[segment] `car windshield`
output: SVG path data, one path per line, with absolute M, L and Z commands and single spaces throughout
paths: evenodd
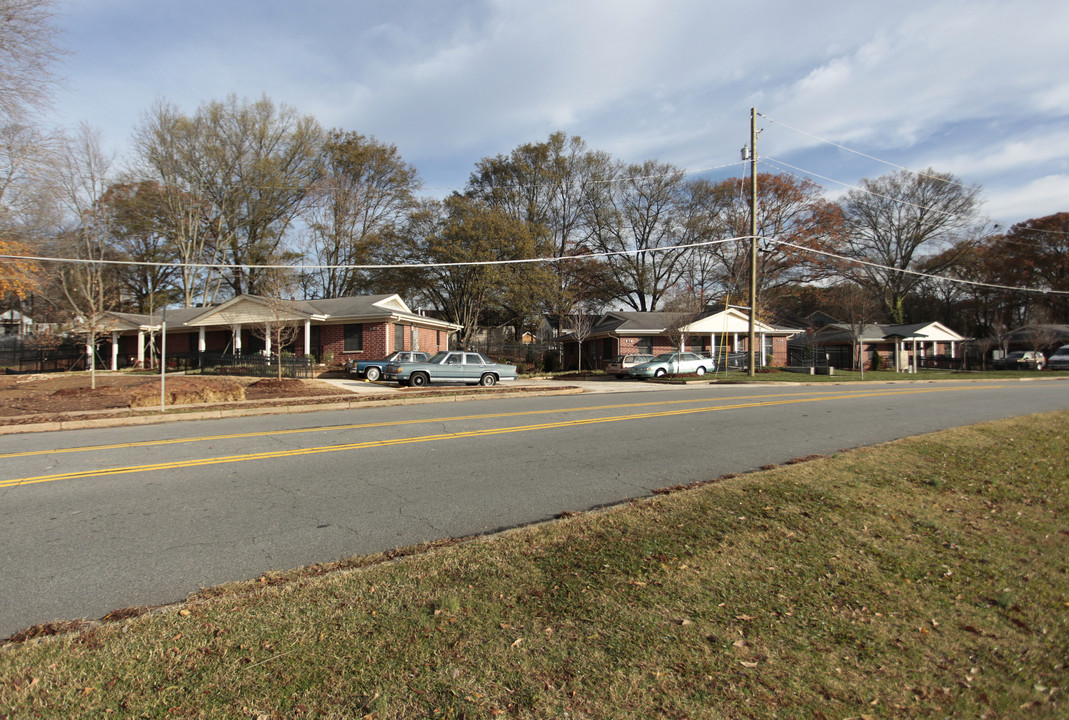
M 675 353 L 663 353 L 655 357 L 656 360 L 661 362 L 670 361 L 674 359 L 676 355 Z

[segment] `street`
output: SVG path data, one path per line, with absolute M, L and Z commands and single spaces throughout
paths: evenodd
M 4 540 L 0 554 L 0 638 L 44 621 L 102 616 L 117 608 L 174 602 L 203 587 L 285 569 L 439 539 L 490 532 L 650 494 L 655 489 L 738 473 L 812 454 L 825 454 L 989 419 L 1069 408 L 1069 383 L 1052 379 L 1026 382 L 951 382 L 794 386 L 698 385 L 668 390 L 652 389 L 566 396 L 528 397 L 201 421 L 0 437 L 0 516 Z

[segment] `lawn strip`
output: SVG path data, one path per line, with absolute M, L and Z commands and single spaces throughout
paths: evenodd
M 350 561 L 354 569 L 325 573 L 307 570 L 205 592 L 176 608 L 0 649 L 0 717 L 265 717 L 269 718 L 416 717 L 628 718 L 1063 717 L 1069 637 L 1069 530 L 1064 523 L 1069 502 L 1069 411 L 961 428 L 727 479 L 537 526 L 411 553 Z

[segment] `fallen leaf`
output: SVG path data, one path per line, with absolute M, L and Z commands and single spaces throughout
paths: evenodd
M 523 642 L 523 638 L 519 638 L 513 642 L 511 646 L 512 647 L 514 648 L 518 646 Z
M 757 662 L 752 662 L 742 661 L 740 664 L 745 667 L 750 668 L 755 668 L 759 665 L 758 664 Z

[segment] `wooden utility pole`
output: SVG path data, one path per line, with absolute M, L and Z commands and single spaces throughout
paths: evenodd
M 756 146 L 757 138 L 756 120 L 757 114 L 756 109 L 752 107 L 751 112 L 750 145 L 749 150 L 751 171 L 750 224 L 750 272 L 749 295 L 748 360 L 748 375 L 753 378 L 756 374 L 755 353 L 756 334 L 755 329 L 755 318 L 757 303 L 757 154 Z

